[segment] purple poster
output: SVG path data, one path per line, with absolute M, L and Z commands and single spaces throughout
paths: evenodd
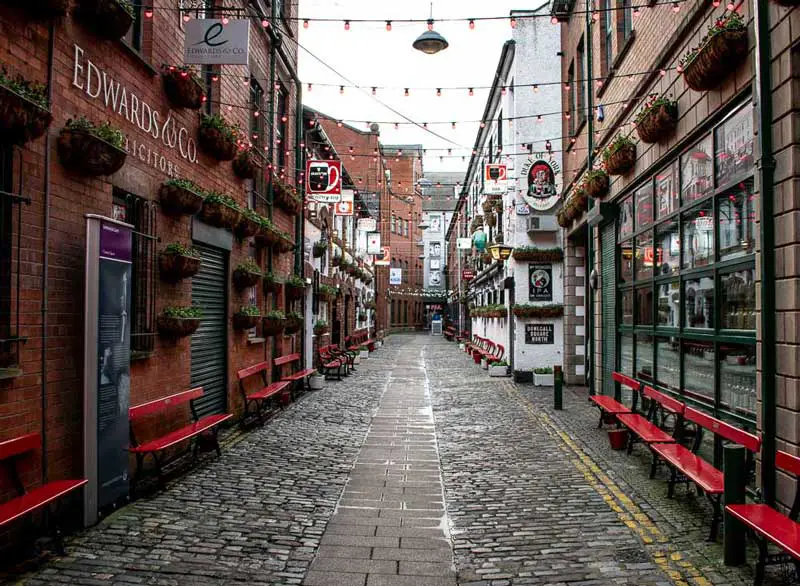
M 132 237 L 131 230 L 126 227 L 111 223 L 101 222 L 100 229 L 100 258 L 128 262 L 132 262 Z

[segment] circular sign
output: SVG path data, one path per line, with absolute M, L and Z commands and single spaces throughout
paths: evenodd
M 524 201 L 535 211 L 544 211 L 553 207 L 557 202 L 560 196 L 559 173 L 559 165 L 553 160 L 548 161 L 541 158 L 531 159 L 523 166 L 523 172 L 528 184 L 523 194 Z
M 532 272 L 530 276 L 531 282 L 535 287 L 540 288 L 545 288 L 549 286 L 550 282 L 550 276 L 546 270 L 539 269 Z

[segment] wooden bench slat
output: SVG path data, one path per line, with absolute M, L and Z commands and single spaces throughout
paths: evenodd
M 595 403 L 598 407 L 607 412 L 613 414 L 622 414 L 632 412 L 626 406 L 611 397 L 603 395 L 590 395 L 589 400 Z
M 129 419 L 134 420 L 141 417 L 157 413 L 164 411 L 168 407 L 183 404 L 204 395 L 203 387 L 197 387 L 192 389 L 164 397 L 133 407 L 129 408 Z
M 247 400 L 264 400 L 280 392 L 289 385 L 289 381 L 278 381 L 255 392 L 247 395 Z
M 759 452 L 761 441 L 760 437 L 749 433 L 691 407 L 686 407 L 684 414 L 685 419 L 701 426 L 728 440 L 736 443 L 742 445 L 752 452 Z
M 685 404 L 674 398 L 666 394 L 656 390 L 648 386 L 644 386 L 643 391 L 643 396 L 656 401 L 669 411 L 681 415 L 684 413 L 685 408 Z
M 269 361 L 263 361 L 252 366 L 242 369 L 237 372 L 237 378 L 240 380 L 248 377 L 268 369 L 269 367 Z
M 4 460 L 16 456 L 38 449 L 41 445 L 41 436 L 37 433 L 32 433 L 0 442 L 0 460 Z
M 639 391 L 641 386 L 641 383 L 633 378 L 618 372 L 613 372 L 612 375 L 613 380 L 614 380 L 622 385 L 632 389 L 632 390 Z
M 131 447 L 130 451 L 134 453 L 147 453 L 161 451 L 181 442 L 192 438 L 208 430 L 233 417 L 233 414 L 219 414 L 205 417 L 196 422 L 182 428 L 173 431 L 165 435 L 135 447 Z
M 284 381 L 295 381 L 303 379 L 317 372 L 318 371 L 312 368 L 310 369 L 306 369 L 290 375 L 286 376 L 281 379 Z
M 281 366 L 285 364 L 288 364 L 292 362 L 300 360 L 301 356 L 298 352 L 294 354 L 286 355 L 275 358 L 274 361 L 275 366 Z
M 779 512 L 764 504 L 733 504 L 725 507 L 728 512 L 751 529 L 780 547 L 794 558 L 800 560 L 800 523 L 793 521 Z
M 31 490 L 24 495 L 15 498 L 0 505 L 0 527 L 41 508 L 86 484 L 89 480 L 82 479 L 78 480 L 60 480 L 51 482 L 43 486 Z
M 629 431 L 637 435 L 643 442 L 648 444 L 655 443 L 674 443 L 675 439 L 663 430 L 639 414 L 629 413 L 625 414 L 620 414 L 617 418 Z
M 724 476 L 722 472 L 684 446 L 676 443 L 668 444 L 664 443 L 652 444 L 652 450 L 670 464 L 674 466 L 692 481 L 709 494 L 722 494 L 724 490 Z

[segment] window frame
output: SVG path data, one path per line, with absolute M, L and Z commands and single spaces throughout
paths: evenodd
M 611 0 L 601 0 L 600 31 L 601 59 L 601 75 L 604 77 L 610 74 L 613 64 L 613 45 L 614 29 L 613 16 L 611 8 Z

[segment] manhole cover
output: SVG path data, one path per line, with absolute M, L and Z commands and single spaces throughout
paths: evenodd
M 647 563 L 651 561 L 651 559 L 645 551 L 640 549 L 623 549 L 615 552 L 614 556 L 616 560 L 622 563 Z

